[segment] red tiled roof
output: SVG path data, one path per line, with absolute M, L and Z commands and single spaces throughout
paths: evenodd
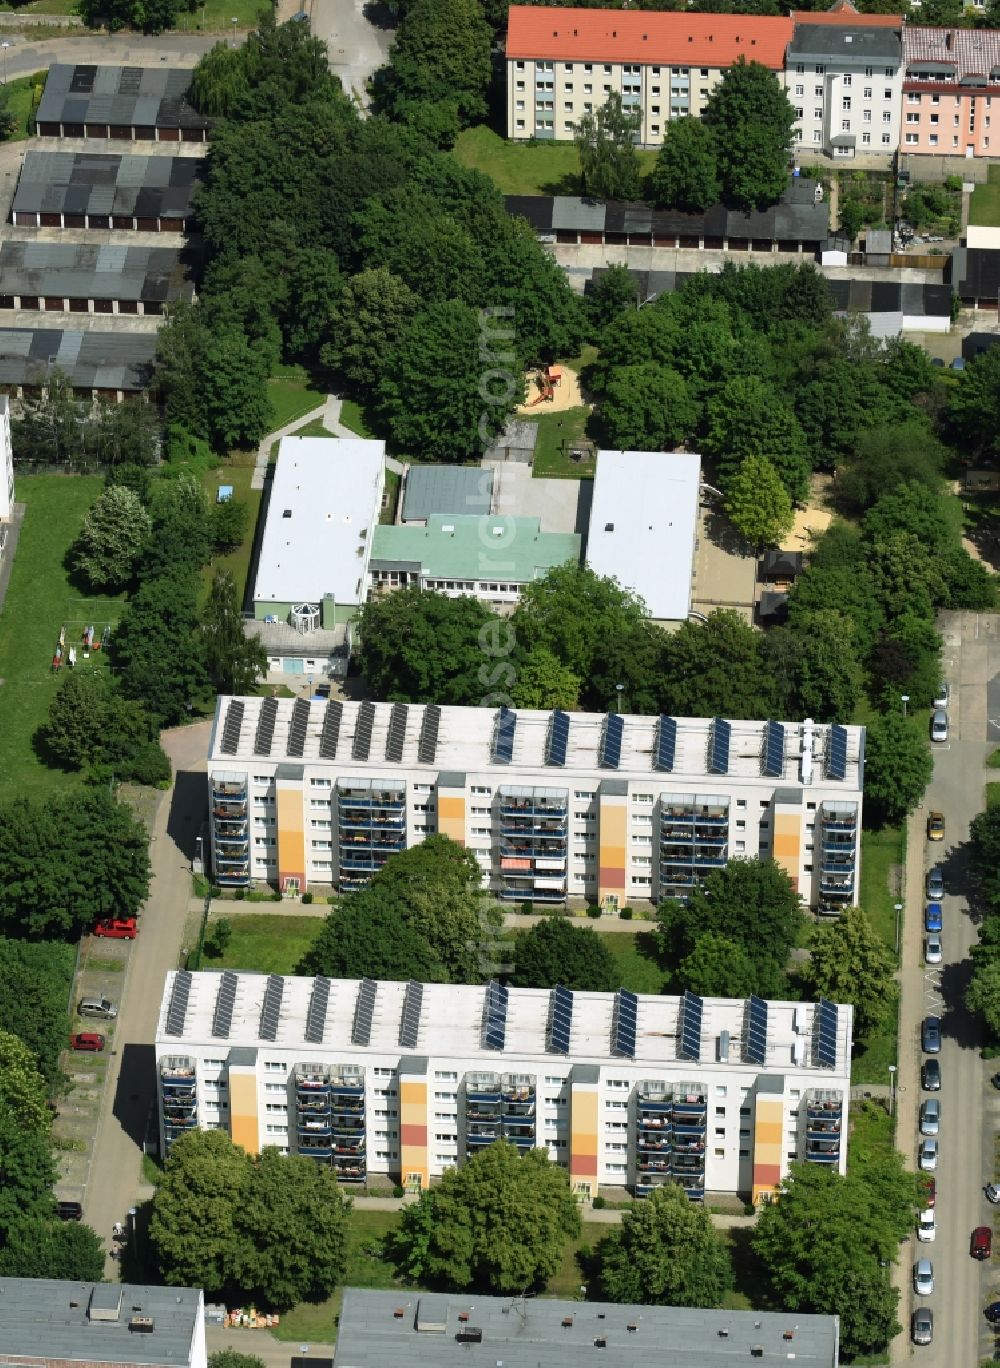
M 847 0 L 838 0 L 828 11 L 792 11 L 791 18 L 796 24 L 817 25 L 833 25 L 840 24 L 853 26 L 880 27 L 901 29 L 903 25 L 902 15 L 892 15 L 861 13 Z
M 988 77 L 995 68 L 1000 67 L 1000 31 L 995 29 L 979 30 L 907 25 L 903 34 L 903 59 L 906 73 L 911 65 L 934 64 L 953 68 L 956 82 L 966 77 Z
M 794 32 L 791 18 L 726 15 L 579 9 L 512 5 L 509 10 L 506 55 L 510 59 L 644 63 L 724 68 L 733 64 L 740 55 L 776 71 L 783 68 L 786 47 Z

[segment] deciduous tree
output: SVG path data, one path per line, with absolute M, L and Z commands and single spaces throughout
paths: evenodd
M 700 996 L 735 998 L 744 998 L 756 992 L 759 979 L 753 962 L 743 945 L 729 938 L 708 930 L 696 938 L 690 951 L 675 969 L 674 980 L 678 991 L 690 991 Z
M 751 456 L 746 458 L 727 481 L 725 495 L 725 511 L 736 530 L 756 549 L 778 544 L 794 525 L 794 514 L 792 502 L 773 464 L 764 456 Z
M 582 685 L 579 677 L 561 663 L 550 650 L 542 645 L 516 659 L 515 666 L 516 673 L 509 689 L 514 707 L 545 710 L 556 708 L 571 710 L 577 707 Z
M 818 721 L 843 722 L 852 717 L 863 688 L 863 672 L 858 659 L 857 637 L 852 620 L 835 609 L 798 611 L 791 625 L 776 628 L 767 634 L 766 653 L 775 680 L 778 715 L 789 720 L 813 719 Z
M 606 992 L 615 988 L 616 969 L 614 960 L 603 938 L 591 928 L 576 928 L 562 916 L 545 917 L 530 929 L 518 935 L 514 948 L 514 969 L 509 982 L 520 987 L 552 988 L 558 984 L 572 990 Z
M 5 1242 L 0 1249 L 0 1276 L 11 1278 L 51 1279 L 75 1282 L 102 1282 L 106 1255 L 103 1242 L 93 1229 L 83 1224 L 36 1216 L 15 1221 L 7 1230 Z
M 1000 1038 L 1000 955 L 982 956 L 975 961 L 971 978 L 965 996 L 965 1004 L 968 1010 L 979 1015 L 986 1029 L 994 1041 Z
M 13 1112 L 0 1108 L 0 1248 L 8 1231 L 24 1218 L 43 1218 L 53 1215 L 52 1187 L 56 1174 L 48 1132 L 26 1128 Z
M 129 584 L 150 533 L 152 520 L 135 491 L 119 485 L 109 485 L 99 496 L 86 515 L 79 535 L 70 552 L 74 568 L 92 589 L 101 592 L 118 592 Z
M 111 777 L 145 783 L 157 783 L 170 778 L 170 764 L 158 741 L 154 725 L 140 703 L 120 697 L 106 671 L 78 669 L 66 675 L 50 706 L 47 720 L 40 735 L 47 756 L 69 770 L 84 770 L 94 778 Z
M 418 1203 L 405 1208 L 394 1243 L 400 1267 L 411 1278 L 455 1290 L 478 1289 L 498 1295 L 512 1295 L 543 1286 L 561 1264 L 567 1238 L 579 1234 L 580 1215 L 564 1169 L 551 1162 L 543 1150 L 532 1150 L 522 1157 L 514 1145 L 502 1139 L 467 1161 L 460 1169 L 448 1169 L 437 1184 L 422 1194 Z
M 259 637 L 245 633 L 234 581 L 229 571 L 221 571 L 214 576 L 202 619 L 202 631 L 204 639 L 204 658 L 210 682 L 218 693 L 242 695 L 254 693 L 261 678 L 267 672 L 267 655 Z
M 919 804 L 931 776 L 933 765 L 928 742 L 918 730 L 913 720 L 894 712 L 871 718 L 866 733 L 864 784 L 867 819 L 873 823 L 898 824 Z
M 777 201 L 788 183 L 788 156 L 795 113 L 776 76 L 758 62 L 748 62 L 741 56 L 726 72 L 706 103 L 703 120 L 714 135 L 719 174 L 725 199 L 743 208 L 762 208 Z
M 732 610 L 715 610 L 704 623 L 684 622 L 679 630 L 666 638 L 662 667 L 662 710 L 681 716 L 766 717 L 774 715 L 774 682 L 766 659 L 764 638 Z
M 773 385 L 754 374 L 732 376 L 708 403 L 708 431 L 704 444 L 706 452 L 715 459 L 719 479 L 725 488 L 748 457 L 764 457 L 774 466 L 793 504 L 804 502 L 808 492 L 809 466 L 805 437 L 795 416 Z
M 403 326 L 418 308 L 419 298 L 404 281 L 383 266 L 364 270 L 350 278 L 336 301 L 328 337 L 321 349 L 322 363 L 369 392 L 382 377 Z
M 398 29 L 390 57 L 389 67 L 376 76 L 375 86 L 382 108 L 404 117 L 409 106 L 453 103 L 461 124 L 480 120 L 486 109 L 485 95 L 491 78 L 491 35 L 478 0 L 412 0 Z
M 612 264 L 592 279 L 586 294 L 587 310 L 594 329 L 599 331 L 621 314 L 636 309 L 641 302 L 637 280 L 626 266 L 619 264 Z
M 713 1226 L 711 1216 L 702 1204 L 691 1202 L 679 1184 L 666 1184 L 655 1189 L 649 1196 L 624 1214 L 620 1229 L 601 1241 L 596 1251 L 602 1293 L 608 1301 L 643 1304 L 700 1307 L 717 1307 L 733 1281 L 728 1249 Z
M 374 696 L 393 701 L 477 705 L 492 691 L 509 689 L 515 673 L 508 658 L 515 644 L 510 629 L 493 615 L 485 604 L 470 597 L 450 598 L 409 587 L 368 601 L 358 619 L 361 669 Z
M 33 1052 L 21 1039 L 7 1031 L 0 1029 L 0 1114 L 6 1115 L 25 1129 L 48 1135 L 51 1128 L 51 1113 L 47 1104 L 47 1089 L 45 1080 L 38 1069 Z
M 0 937 L 0 1028 L 18 1036 L 29 1048 L 51 1091 L 60 1081 L 59 1057 L 65 1046 L 65 1007 L 72 983 L 74 952 L 71 946 L 55 941 L 34 941 Z
M 671 450 L 690 436 L 699 421 L 699 405 L 691 395 L 683 376 L 651 361 L 614 370 L 604 390 L 600 410 L 600 418 L 611 446 L 620 450 Z
M 171 1147 L 160 1182 L 154 1195 L 149 1232 L 150 1243 L 162 1277 L 168 1285 L 197 1286 L 214 1293 L 228 1287 L 241 1238 L 237 1230 L 237 1213 L 250 1184 L 250 1169 L 245 1151 L 234 1145 L 225 1131 L 192 1131 L 177 1140 Z M 264 1240 L 269 1232 L 261 1231 L 258 1236 Z
M 685 117 L 669 121 L 650 181 L 650 188 L 656 204 L 690 212 L 703 211 L 718 201 L 721 187 L 718 173 L 715 141 L 711 129 L 698 118 Z
M 853 1005 L 856 1036 L 865 1037 L 885 1019 L 895 1000 L 894 963 L 891 953 L 861 908 L 852 907 L 844 910 L 839 919 L 831 924 L 818 926 L 813 932 L 806 975 L 815 996 Z
M 620 94 L 612 91 L 597 111 L 584 113 L 575 130 L 574 137 L 580 160 L 582 186 L 586 194 L 606 199 L 628 200 L 637 198 L 640 187 L 640 170 L 634 139 L 638 126 L 638 115 L 625 109 Z
M 172 726 L 183 720 L 194 702 L 204 695 L 207 679 L 197 600 L 197 581 L 192 572 L 182 569 L 174 573 L 160 575 L 143 583 L 131 600 L 116 629 L 111 642 L 111 657 L 123 695 L 141 702 L 161 725 Z

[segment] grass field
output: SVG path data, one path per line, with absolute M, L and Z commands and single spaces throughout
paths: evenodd
M 651 933 L 647 932 L 632 935 L 615 931 L 604 936 L 603 941 L 614 958 L 620 979 L 619 985 L 637 993 L 658 995 L 664 991 L 668 976 L 659 963 Z
M 317 418 L 304 425 L 300 428 L 296 429 L 293 435 L 304 437 L 335 437 L 323 424 L 322 419 Z
M 504 194 L 534 195 L 549 194 L 580 194 L 579 157 L 574 143 L 549 141 L 534 143 L 513 143 L 501 138 L 485 125 L 463 130 L 456 141 L 453 154 L 462 165 L 478 170 L 491 177 Z M 657 158 L 654 152 L 639 152 L 642 174 L 649 174 Z
M 122 606 L 119 599 L 81 598 L 63 566 L 64 555 L 77 536 L 85 513 L 103 487 L 103 479 L 93 476 L 32 475 L 16 477 L 16 499 L 27 506 L 14 561 L 7 595 L 0 621 L 0 798 L 54 788 L 74 781 L 66 772 L 46 768 L 34 754 L 32 736 L 45 719 L 60 679 L 50 668 L 61 625 L 67 624 L 67 644 L 77 644 L 84 618 L 96 624 L 117 621 Z M 89 666 L 78 668 L 102 667 L 103 657 L 93 657 Z
M 988 179 L 986 184 L 976 185 L 971 196 L 969 211 L 969 223 L 978 226 L 1000 226 L 1000 166 L 992 166 L 988 167 Z
M 30 76 L 11 81 L 6 85 L 7 107 L 16 118 L 17 125 L 10 138 L 11 141 L 28 138 L 30 134 L 29 123 L 40 99 L 47 73 L 45 70 Z
M 340 418 L 341 423 L 351 431 L 364 438 L 372 438 L 374 435 L 367 423 L 363 412 L 359 404 L 351 398 L 345 398 L 342 402 Z
M 202 579 L 207 589 L 215 574 L 224 571 L 230 571 L 236 585 L 238 600 L 242 604 L 247 580 L 255 532 L 263 491 L 250 488 L 254 468 L 247 466 L 238 467 L 226 465 L 217 467 L 205 473 L 202 484 L 213 506 L 220 485 L 233 485 L 233 500 L 247 505 L 249 512 L 247 530 L 241 546 L 227 555 L 218 555 L 202 572 Z
M 206 957 L 204 967 L 214 969 L 227 968 L 278 974 L 291 974 L 304 953 L 309 948 L 322 926 L 322 919 L 316 917 L 275 915 L 264 913 L 240 915 L 227 918 L 232 928 L 232 936 L 224 954 L 218 958 Z M 216 914 L 209 923 L 209 930 L 219 920 L 225 918 L 225 904 L 215 903 Z
M 992 782 L 985 785 L 985 800 L 987 810 L 1000 806 L 1000 782 Z
M 595 460 L 573 461 L 568 452 L 585 440 L 585 430 L 590 411 L 584 406 L 555 413 L 541 415 L 535 419 L 538 429 L 533 468 L 533 476 L 577 479 L 594 477 Z
M 860 901 L 875 929 L 891 951 L 895 953 L 896 903 L 899 899 L 897 895 L 899 872 L 905 860 L 905 830 L 901 828 L 885 828 L 880 832 L 862 832 L 862 865 Z M 868 1038 L 857 1042 L 852 1067 L 852 1083 L 886 1083 L 888 1079 L 888 1066 L 897 1062 L 897 1016 L 894 1011 L 882 1029 Z
M 192 12 L 184 12 L 178 16 L 175 32 L 199 32 L 232 33 L 232 16 L 238 17 L 238 30 L 244 30 L 256 24 L 257 17 L 262 7 L 260 0 L 206 0 Z M 18 8 L 20 13 L 39 15 L 72 15 L 77 13 L 77 0 L 31 0 Z M 78 30 L 58 30 L 65 36 L 76 36 Z M 82 33 L 87 34 L 91 30 L 83 29 Z
M 305 372 L 300 367 L 291 367 L 268 381 L 268 393 L 274 413 L 272 431 L 276 431 L 292 423 L 298 418 L 302 418 L 316 408 L 322 405 L 326 396 L 314 387 Z

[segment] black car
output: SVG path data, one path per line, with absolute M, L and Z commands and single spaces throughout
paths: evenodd
M 992 1076 L 991 1081 L 993 1087 L 1000 1090 L 1000 1071 Z
M 921 1081 L 923 1089 L 927 1091 L 936 1091 L 941 1089 L 941 1073 L 940 1062 L 936 1059 L 929 1059 L 924 1062 L 921 1072 Z
M 82 1221 L 83 1213 L 82 1205 L 79 1201 L 62 1200 L 57 1201 L 57 1214 L 60 1219 L 66 1221 Z
M 923 1051 L 929 1054 L 940 1054 L 941 1045 L 940 1019 L 934 1016 L 924 1017 L 921 1030 L 921 1044 Z
M 985 1312 L 986 1319 L 992 1324 L 996 1324 L 1000 1323 L 1000 1301 L 992 1303 L 986 1307 Z

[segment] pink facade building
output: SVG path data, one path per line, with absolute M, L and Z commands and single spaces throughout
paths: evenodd
M 903 28 L 903 58 L 904 66 L 901 152 L 911 154 L 931 154 L 969 157 L 995 157 L 1000 155 L 1000 30 L 983 30 L 907 26 Z

